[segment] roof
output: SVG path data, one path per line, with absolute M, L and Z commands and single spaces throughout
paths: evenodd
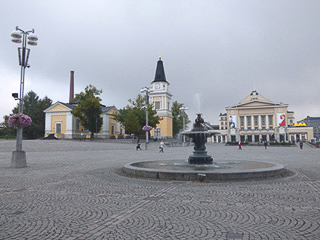
M 219 130 L 219 125 L 211 125 L 210 123 L 210 130 Z
M 111 109 L 115 108 L 117 110 L 115 106 L 106 106 L 102 105 L 101 108 L 102 112 L 105 113 L 109 112 Z
M 43 112 L 47 112 L 51 109 L 58 105 L 62 105 L 66 107 L 71 110 L 75 109 L 75 104 L 69 104 L 57 101 L 57 102 L 53 104 L 43 111 Z M 66 111 L 68 111 L 67 109 Z
M 281 102 L 274 102 L 264 97 L 255 91 L 252 91 L 249 95 L 238 104 L 233 105 L 226 107 L 226 109 L 239 108 L 254 108 L 269 107 L 273 106 L 274 107 L 287 107 L 288 105 Z
M 297 122 L 320 122 L 320 117 L 313 117 L 307 116 L 307 117 L 300 121 Z
M 62 105 L 70 109 L 70 110 L 74 110 L 76 108 L 77 102 L 71 103 L 67 103 L 59 102 L 59 101 L 55 103 L 48 108 L 43 111 L 46 112 L 57 105 L 61 104 Z M 100 104 L 102 112 L 102 113 L 106 113 L 110 111 L 111 109 L 115 108 L 117 112 L 117 108 L 114 106 L 107 106 Z
M 157 63 L 156 71 L 154 81 L 152 82 L 167 82 L 166 79 L 164 69 L 163 63 L 161 59 L 161 57 L 159 57 L 159 59 Z

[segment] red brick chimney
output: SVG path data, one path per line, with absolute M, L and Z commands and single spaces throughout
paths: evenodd
M 72 103 L 74 99 L 74 71 L 71 71 L 70 74 L 70 86 L 69 99 L 69 103 Z

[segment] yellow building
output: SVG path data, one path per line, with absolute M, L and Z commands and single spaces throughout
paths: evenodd
M 156 127 L 156 128 L 151 131 L 151 136 L 158 138 L 172 138 L 173 136 L 172 115 L 170 102 L 171 104 L 172 95 L 169 91 L 170 84 L 166 80 L 163 63 L 160 57 L 157 63 L 155 78 L 151 85 L 151 90 L 149 94 L 149 102 L 153 104 L 154 109 L 157 111 L 157 116 L 161 117 L 160 123 Z
M 76 108 L 76 103 L 67 103 L 57 102 L 45 110 L 45 136 L 48 136 L 50 134 L 54 134 L 58 138 L 64 138 L 68 139 L 77 138 L 90 137 L 90 132 L 82 127 L 78 119 L 72 115 L 71 111 Z M 111 115 L 118 111 L 114 106 L 107 107 L 101 104 L 103 122 L 101 131 L 96 135 L 99 138 L 107 138 L 113 135 L 116 136 L 124 134 L 124 130 L 120 123 L 114 120 Z
M 273 141 L 282 142 L 293 142 L 301 140 L 309 140 L 313 139 L 313 128 L 306 126 L 307 127 L 294 126 L 295 119 L 293 111 L 288 111 L 288 105 L 281 102 L 273 102 L 267 99 L 253 90 L 251 94 L 237 104 L 226 107 L 226 113 L 219 115 L 219 134 L 213 137 L 211 141 L 218 142 L 236 142 L 234 141 L 251 142 Z
M 69 103 L 57 102 L 48 108 L 44 110 L 45 114 L 45 137 L 51 134 L 58 138 L 64 138 L 68 139 L 77 138 L 90 137 L 90 132 L 82 127 L 78 118 L 74 117 L 70 111 L 74 110 L 77 104 L 74 100 L 74 71 L 70 71 L 70 76 Z M 125 133 L 123 126 L 120 125 L 120 123 L 113 119 L 112 114 L 118 112 L 115 106 L 108 106 L 100 105 L 102 112 L 101 116 L 103 120 L 101 131 L 94 136 L 101 138 L 107 138 L 111 136 L 116 136 L 121 135 Z

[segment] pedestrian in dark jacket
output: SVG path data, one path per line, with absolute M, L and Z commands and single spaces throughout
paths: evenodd
M 140 139 L 138 137 L 136 148 L 136 150 L 142 150 L 140 144 Z

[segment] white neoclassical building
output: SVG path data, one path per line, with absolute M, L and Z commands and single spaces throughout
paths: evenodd
M 213 130 L 219 133 L 212 137 L 211 141 L 216 142 L 236 142 L 240 141 L 245 142 L 260 142 L 265 141 L 290 142 L 302 140 L 309 140 L 313 139 L 313 128 L 308 126 L 300 127 L 294 126 L 295 121 L 294 112 L 288 110 L 288 105 L 281 102 L 274 102 L 267 99 L 261 95 L 256 91 L 252 91 L 245 99 L 234 105 L 226 107 L 226 113 L 220 113 L 219 118 L 219 130 Z

